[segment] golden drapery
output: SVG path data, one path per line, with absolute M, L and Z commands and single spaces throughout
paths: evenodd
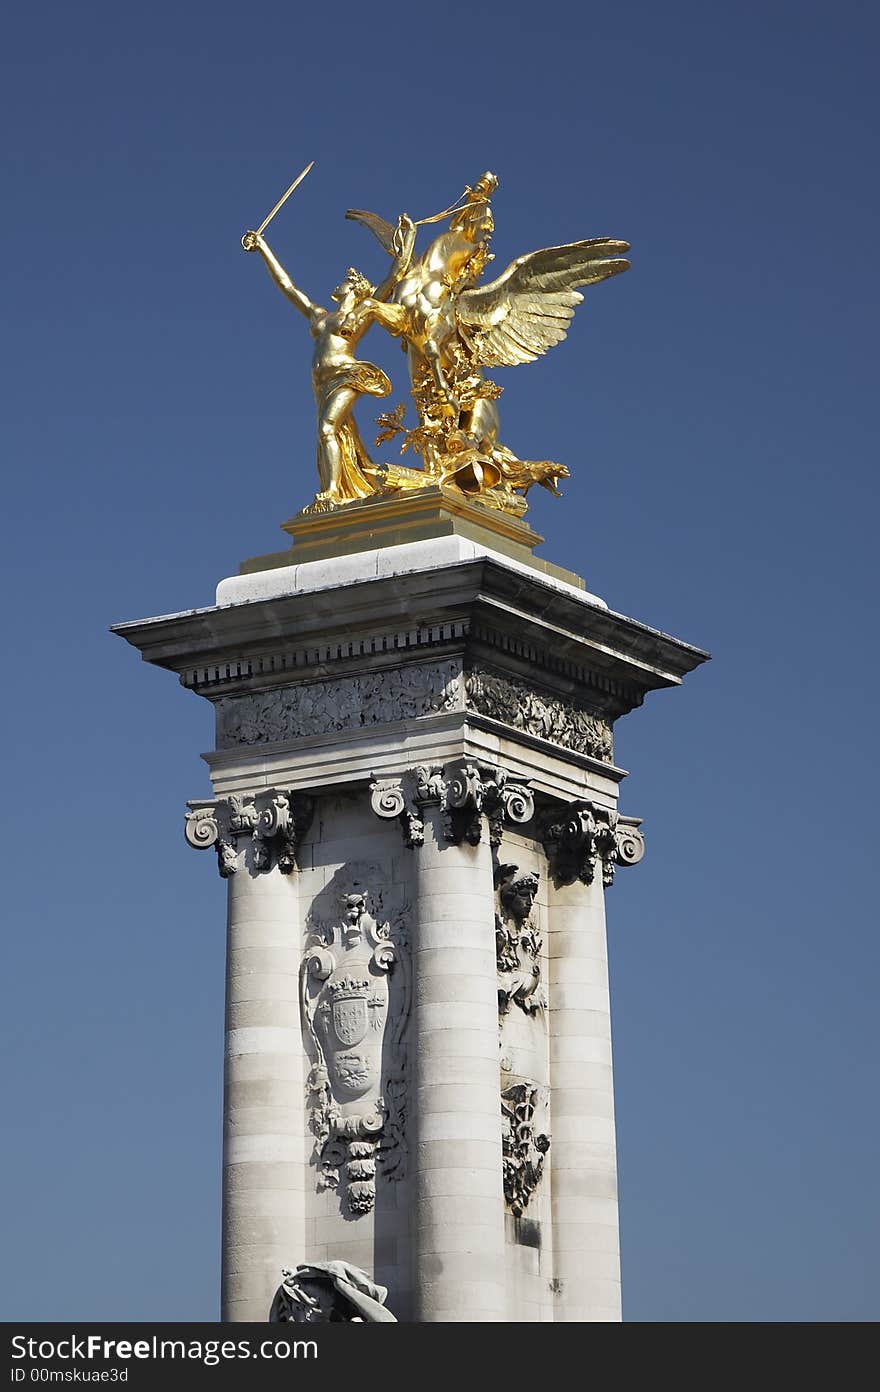
M 340 475 L 334 501 L 345 502 L 374 495 L 376 491 L 375 470 L 353 415 L 349 413 L 345 420 L 340 423 L 336 432 L 341 458 Z M 348 388 L 360 395 L 384 397 L 391 393 L 391 383 L 384 371 L 369 362 L 352 360 L 350 366 L 334 372 L 323 388 L 316 392 L 319 421 L 323 416 L 332 395 L 341 389 Z

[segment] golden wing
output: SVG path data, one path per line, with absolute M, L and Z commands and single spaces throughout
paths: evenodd
M 481 367 L 507 366 L 534 361 L 565 338 L 576 307 L 584 298 L 577 287 L 585 287 L 627 270 L 631 263 L 620 254 L 629 250 L 628 242 L 598 238 L 545 249 L 518 257 L 495 282 L 462 292 L 456 298 L 456 316 L 462 336 Z

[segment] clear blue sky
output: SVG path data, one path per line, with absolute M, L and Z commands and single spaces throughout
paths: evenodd
M 350 262 L 377 276 L 383 253 L 342 215 L 348 205 L 425 216 L 488 167 L 498 172 L 496 265 L 539 246 L 604 234 L 632 241 L 633 271 L 589 293 L 566 344 L 535 366 L 504 373 L 504 438 L 523 456 L 563 459 L 573 470 L 562 504 L 542 493 L 531 512 L 547 557 L 577 570 L 613 606 L 714 652 L 681 692 L 656 694 L 617 727 L 625 810 L 645 817 L 649 856 L 609 893 L 626 1317 L 636 1320 L 862 1320 L 878 1317 L 875 603 L 877 223 L 876 6 L 744 0 L 736 4 L 398 6 L 193 3 L 33 3 L 7 18 L 0 69 L 3 140 L 4 784 L 4 1224 L 2 1317 L 213 1319 L 217 1314 L 224 893 L 211 860 L 186 850 L 181 833 L 184 799 L 206 795 L 212 710 L 106 632 L 111 622 L 212 603 L 214 584 L 246 557 L 285 544 L 277 526 L 315 490 L 308 331 L 238 244 L 307 159 L 316 169 L 272 227 L 273 245 L 306 289 L 322 299 Z

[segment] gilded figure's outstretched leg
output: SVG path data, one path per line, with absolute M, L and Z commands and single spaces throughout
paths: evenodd
M 334 497 L 339 495 L 342 476 L 342 454 L 339 439 L 339 430 L 349 416 L 358 398 L 358 393 L 350 387 L 342 387 L 328 394 L 319 416 L 318 427 L 318 468 L 322 491 L 326 495 Z

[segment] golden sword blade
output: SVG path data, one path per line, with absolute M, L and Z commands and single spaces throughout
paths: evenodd
M 257 230 L 257 235 L 261 235 L 262 233 L 293 192 L 307 175 L 313 166 L 314 160 L 305 167 L 278 201 Z

